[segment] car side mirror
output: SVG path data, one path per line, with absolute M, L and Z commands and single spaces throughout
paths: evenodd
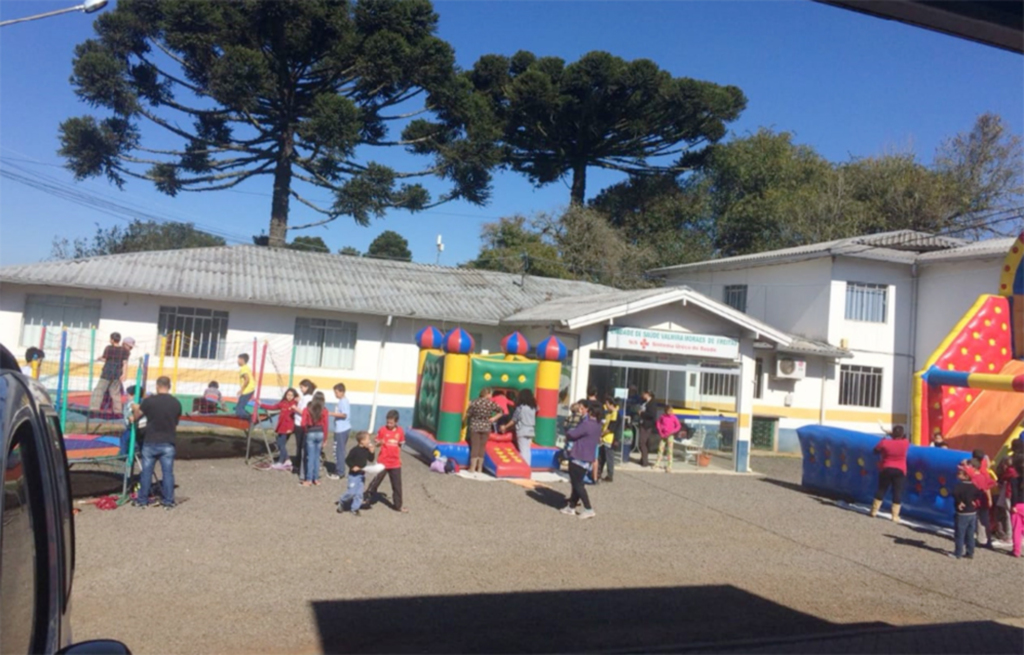
M 131 655 L 131 652 L 126 645 L 118 641 L 112 640 L 92 640 L 70 645 L 58 651 L 56 655 Z

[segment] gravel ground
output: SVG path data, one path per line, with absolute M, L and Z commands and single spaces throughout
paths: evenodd
M 943 537 L 855 514 L 798 490 L 800 459 L 756 456 L 751 466 L 766 477 L 619 473 L 614 483 L 590 488 L 598 518 L 584 522 L 555 512 L 568 484 L 532 489 L 502 481 L 479 482 L 430 473 L 414 456 L 404 454 L 405 516 L 379 504 L 358 518 L 333 512 L 343 482 L 326 480 L 319 488 L 301 488 L 292 475 L 251 470 L 235 457 L 183 460 L 176 464 L 178 494 L 189 500 L 173 511 L 124 507 L 112 512 L 85 506 L 76 523 L 78 545 L 73 618 L 76 639 L 117 638 L 137 653 L 397 652 L 613 650 L 835 632 L 853 627 L 1021 619 L 1024 603 L 1020 561 L 998 552 L 979 551 L 974 561 L 956 561 L 944 556 L 953 544 Z M 105 479 L 80 470 L 71 474 L 77 494 L 97 492 Z

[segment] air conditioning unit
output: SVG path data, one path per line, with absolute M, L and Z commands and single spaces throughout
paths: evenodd
M 777 357 L 776 363 L 775 377 L 782 379 L 803 379 L 806 375 L 806 361 L 787 357 Z

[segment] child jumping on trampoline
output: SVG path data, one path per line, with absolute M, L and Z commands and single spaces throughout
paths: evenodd
M 364 504 L 377 493 L 379 487 L 385 476 L 389 477 L 392 488 L 392 504 L 395 511 L 405 513 L 409 511 L 403 506 L 401 470 L 401 447 L 405 440 L 404 430 L 397 424 L 400 416 L 398 410 L 390 410 L 386 416 L 386 424 L 378 432 L 376 441 L 380 449 L 380 455 L 377 461 L 384 466 L 384 470 L 377 474 L 366 491 L 364 499 Z
M 295 410 L 298 405 L 298 392 L 293 388 L 288 388 L 280 402 L 272 404 L 260 403 L 260 408 L 270 410 L 279 410 L 278 421 L 275 429 L 278 452 L 278 461 L 269 467 L 273 470 L 292 471 L 292 464 L 287 449 L 287 441 L 289 436 L 295 432 Z

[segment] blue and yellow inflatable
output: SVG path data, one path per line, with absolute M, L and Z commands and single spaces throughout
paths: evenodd
M 873 450 L 882 437 L 864 433 L 812 424 L 797 430 L 803 457 L 802 485 L 806 487 L 843 496 L 855 502 L 867 504 L 872 503 L 878 480 L 878 458 Z M 957 466 L 971 454 L 961 451 L 915 446 L 910 446 L 907 459 L 908 474 L 902 505 L 901 515 L 952 528 L 954 512 L 952 492 L 957 482 Z

